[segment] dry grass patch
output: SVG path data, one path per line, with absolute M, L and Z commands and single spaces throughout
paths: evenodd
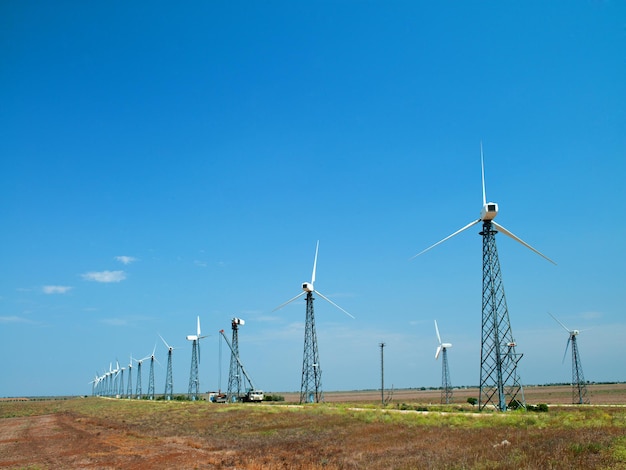
M 570 468 L 626 468 L 626 408 L 573 407 L 552 408 L 546 413 L 513 412 L 505 413 L 435 412 L 395 411 L 388 409 L 355 409 L 355 405 L 308 405 L 303 407 L 262 405 L 216 405 L 204 402 L 153 402 L 89 398 L 57 402 L 0 404 L 0 434 L 12 425 L 10 416 L 18 415 L 27 420 L 43 415 L 53 417 L 64 438 L 63 451 L 51 456 L 59 442 L 41 439 L 35 453 L 30 446 L 37 432 L 32 426 L 28 433 L 16 434 L 10 447 L 0 437 L 0 467 L 7 466 L 9 453 L 13 455 L 11 462 L 20 465 L 15 455 L 22 451 L 30 452 L 29 460 L 20 462 L 22 466 L 34 464 L 47 468 L 148 468 L 156 463 L 159 468 L 314 469 L 351 469 L 474 468 L 479 469 Z

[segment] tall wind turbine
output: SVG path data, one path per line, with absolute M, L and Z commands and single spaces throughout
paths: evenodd
M 523 355 L 516 353 L 516 343 L 513 337 L 505 296 L 495 239 L 495 235 L 499 231 L 528 248 L 552 263 L 556 263 L 493 220 L 498 213 L 498 205 L 493 202 L 487 202 L 485 187 L 483 150 L 481 142 L 481 164 L 483 205 L 480 213 L 480 217 L 443 239 L 414 256 L 415 258 L 482 221 L 483 254 L 482 319 L 481 358 L 479 406 L 480 411 L 490 404 L 500 411 L 506 411 L 508 407 L 525 406 L 522 386 L 517 371 L 517 364 Z
M 349 316 L 354 319 L 352 315 L 318 291 L 314 289 L 319 244 L 318 240 L 316 247 L 314 262 L 311 281 L 302 283 L 302 292 L 274 309 L 275 311 L 294 301 L 303 295 L 306 295 L 306 316 L 304 346 L 301 388 L 300 403 L 313 402 L 319 402 L 323 400 L 323 395 L 321 383 L 321 372 L 316 334 L 313 303 L 314 298 L 313 295 L 314 292 L 322 298 Z
M 436 350 L 435 359 L 437 360 L 440 354 L 442 354 L 442 379 L 441 402 L 443 404 L 450 404 L 453 393 L 450 378 L 447 353 L 447 349 L 452 347 L 452 343 L 443 343 L 441 339 L 437 323 L 436 319 L 434 320 L 437 338 L 439 344 Z
M 577 337 L 581 330 L 571 330 L 549 312 L 548 312 L 550 316 L 568 332 L 569 336 L 566 345 L 563 361 L 564 362 L 570 344 L 571 342 L 572 362 L 572 404 L 589 404 L 590 400 L 587 395 L 587 389 L 577 344 Z
M 200 320 L 198 315 L 197 320 L 197 329 L 195 335 L 187 335 L 186 339 L 192 342 L 192 353 L 190 377 L 189 382 L 188 395 L 191 400 L 197 400 L 199 392 L 199 378 L 198 367 L 200 360 L 200 339 L 206 338 L 208 336 L 201 336 Z
M 160 337 L 168 350 L 168 358 L 167 365 L 166 380 L 164 396 L 165 400 L 171 400 L 173 393 L 173 386 L 172 363 L 172 353 L 175 348 L 169 345 L 161 335 L 159 334 Z

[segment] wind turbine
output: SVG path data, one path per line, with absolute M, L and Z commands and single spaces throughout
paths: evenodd
M 168 350 L 168 357 L 167 368 L 165 389 L 164 396 L 166 400 L 171 400 L 173 393 L 173 386 L 172 363 L 172 353 L 175 348 L 169 345 L 159 333 L 159 336 L 162 340 Z
M 152 354 L 149 356 L 150 360 L 150 366 L 149 381 L 147 397 L 151 400 L 154 400 L 155 396 L 154 373 L 154 361 L 158 362 L 155 357 L 156 342 Z
M 316 276 L 316 268 L 319 245 L 319 240 L 316 246 L 314 262 L 311 281 L 302 283 L 302 292 L 275 308 L 274 311 L 279 309 L 294 301 L 300 297 L 306 294 L 306 316 L 304 346 L 302 374 L 300 403 L 309 402 L 319 402 L 323 400 L 323 395 L 321 383 L 321 369 L 319 365 L 319 357 L 315 326 L 313 302 L 314 299 L 313 294 L 314 292 L 328 302 L 349 316 L 354 319 L 354 316 L 329 299 L 320 292 L 314 288 Z
M 187 335 L 186 339 L 192 342 L 192 353 L 191 366 L 188 395 L 191 400 L 197 400 L 199 392 L 199 378 L 198 367 L 200 360 L 200 339 L 206 338 L 208 336 L 201 336 L 200 320 L 198 315 L 197 320 L 197 329 L 195 335 Z
M 570 344 L 571 342 L 572 362 L 572 404 L 589 404 L 590 400 L 587 396 L 586 382 L 584 378 L 582 366 L 577 344 L 577 337 L 581 330 L 571 330 L 549 312 L 548 312 L 550 316 L 568 332 L 569 336 L 567 341 L 563 359 L 564 362 Z
M 417 257 L 482 221 L 483 253 L 482 323 L 480 384 L 479 389 L 479 410 L 483 409 L 490 404 L 500 411 L 506 411 L 508 407 L 525 406 L 522 387 L 517 371 L 517 364 L 523 355 L 515 352 L 516 343 L 513 337 L 505 296 L 495 238 L 496 233 L 501 232 L 556 265 L 556 263 L 505 228 L 493 220 L 498 215 L 498 205 L 494 202 L 487 202 L 485 187 L 483 150 L 481 141 L 482 206 L 480 217 L 443 239 L 427 248 L 411 258 Z
M 440 354 L 443 353 L 442 358 L 442 380 L 441 403 L 444 404 L 450 404 L 453 393 L 451 384 L 448 364 L 447 349 L 452 347 L 452 343 L 443 343 L 441 339 L 440 334 L 436 320 L 434 320 L 436 332 L 439 345 L 436 349 L 435 358 L 437 360 Z

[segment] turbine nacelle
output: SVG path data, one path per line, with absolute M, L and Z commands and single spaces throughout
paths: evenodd
M 302 288 L 304 292 L 314 292 L 314 288 L 313 283 L 308 282 L 304 282 L 302 285 Z
M 498 212 L 498 207 L 497 203 L 491 202 L 484 204 L 480 213 L 480 220 L 483 221 L 493 220 L 496 216 Z
M 575 336 L 579 335 L 580 331 L 578 330 L 573 330 L 569 333 L 573 336 Z
M 188 341 L 196 341 L 198 340 L 198 336 L 196 335 L 187 335 L 186 338 Z

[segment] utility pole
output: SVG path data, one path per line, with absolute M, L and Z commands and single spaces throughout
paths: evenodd
M 379 343 L 379 344 L 381 351 L 381 402 L 383 406 L 385 405 L 384 396 L 384 348 L 386 344 L 383 342 Z

